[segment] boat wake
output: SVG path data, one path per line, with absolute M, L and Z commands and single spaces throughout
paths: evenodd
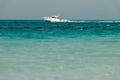
M 81 21 L 75 20 L 69 20 L 65 22 L 70 22 L 83 23 L 89 23 L 87 22 L 92 23 L 92 22 L 95 23 L 120 23 L 120 21 L 111 21 L 113 20 L 109 21 L 104 21 L 100 20 L 102 21 L 96 20 L 79 20 Z

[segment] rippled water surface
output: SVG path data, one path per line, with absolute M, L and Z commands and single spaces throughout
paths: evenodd
M 85 21 L 71 22 L 53 23 L 49 23 L 42 21 L 26 21 L 20 20 L 22 21 L 11 20 L 13 21 L 0 21 L 0 80 L 120 80 L 120 75 L 119 77 L 120 71 L 120 22 L 118 21 L 106 21 L 108 22 L 102 21 Z

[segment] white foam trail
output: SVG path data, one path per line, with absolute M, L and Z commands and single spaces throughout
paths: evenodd
M 120 23 L 120 21 L 115 20 L 117 21 L 113 20 L 115 21 L 110 20 L 112 21 L 108 20 L 109 21 L 105 20 L 107 21 L 102 20 L 104 21 L 100 20 L 102 21 L 98 20 L 99 21 L 95 20 L 97 21 L 91 20 L 78 20 L 80 21 L 76 20 L 63 20 L 59 21 L 55 21 L 58 22 L 69 22 L 82 23 L 90 22 L 101 23 Z
M 88 21 L 67 21 L 70 22 L 90 22 Z
M 106 23 L 111 23 L 115 22 L 116 23 L 120 22 L 120 21 L 87 21 L 83 20 L 85 21 L 67 21 L 70 22 L 78 22 L 82 23 L 89 22 L 99 22 L 97 23 L 101 22 Z

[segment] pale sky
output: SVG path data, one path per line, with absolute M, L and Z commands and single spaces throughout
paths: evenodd
M 60 17 L 70 19 L 89 20 L 97 20 L 95 19 L 104 20 L 120 20 L 120 0 L 0 0 L 0 19 L 41 19 L 41 17 L 47 16 L 51 16 L 55 15 L 62 16 Z

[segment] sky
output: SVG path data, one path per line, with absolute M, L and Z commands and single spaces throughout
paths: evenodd
M 52 16 L 57 15 L 62 17 L 63 18 L 69 19 L 84 20 L 120 20 L 120 0 L 0 0 L 0 19 L 41 19 L 41 17 L 48 16 Z

